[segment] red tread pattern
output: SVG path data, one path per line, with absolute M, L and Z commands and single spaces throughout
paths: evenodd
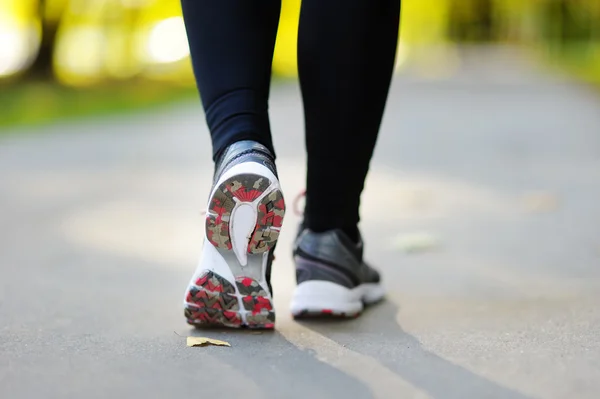
M 186 304 L 184 313 L 188 323 L 197 327 L 245 327 L 257 329 L 274 329 L 275 315 L 271 298 L 267 291 L 255 280 L 248 277 L 241 277 L 235 282 L 241 296 L 246 323 L 241 313 L 236 287 L 224 278 L 210 271 L 206 271 L 195 281 L 195 285 L 190 286 L 186 295 Z

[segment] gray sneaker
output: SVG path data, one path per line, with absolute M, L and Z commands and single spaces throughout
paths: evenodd
M 272 156 L 266 147 L 252 141 L 241 141 L 230 146 L 221 157 L 216 167 L 213 185 L 208 202 L 205 229 L 206 235 L 200 261 L 185 293 L 184 305 L 185 315 L 188 323 L 198 327 L 243 327 L 273 329 L 275 320 L 270 283 L 270 272 L 274 250 L 281 228 L 285 211 L 285 205 Z
M 362 238 L 357 245 L 340 230 L 332 230 L 320 233 L 301 228 L 294 246 L 294 257 L 296 268 L 297 287 L 294 293 L 291 305 L 291 312 L 295 318 L 322 316 L 355 317 L 361 313 L 366 305 L 380 301 L 384 296 L 384 290 L 380 282 L 380 276 L 378 272 L 363 261 L 363 247 Z

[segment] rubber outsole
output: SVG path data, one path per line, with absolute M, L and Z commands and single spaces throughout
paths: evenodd
M 258 257 L 261 281 L 266 282 L 263 264 L 266 254 L 276 244 L 285 213 L 285 202 L 278 184 L 264 175 L 252 173 L 240 173 L 221 181 L 211 195 L 205 225 L 207 241 L 214 246 L 227 262 L 236 262 L 236 266 L 228 263 L 234 282 L 226 277 L 224 271 L 221 275 L 214 270 L 201 269 L 189 287 L 185 298 L 184 313 L 188 323 L 198 328 L 215 327 L 266 329 L 274 329 L 275 318 L 272 296 L 266 284 L 261 284 L 255 273 L 245 272 L 233 255 L 232 231 L 234 210 L 242 204 L 250 204 L 256 209 L 256 223 L 248 239 L 246 250 L 249 255 Z
M 261 196 L 271 185 L 271 181 L 262 176 L 250 174 L 234 176 L 224 181 L 212 196 L 210 202 L 206 220 L 206 233 L 209 241 L 217 248 L 228 250 L 232 250 L 232 242 L 230 234 L 231 217 L 233 210 L 238 203 L 251 203 Z M 248 253 L 257 254 L 269 250 L 277 242 L 285 211 L 285 205 L 281 191 L 275 188 L 257 204 L 257 219 L 255 228 L 248 245 Z
M 189 324 L 199 327 L 225 327 L 236 328 L 245 327 L 261 329 L 274 329 L 275 317 L 271 296 L 260 285 L 256 280 L 247 277 L 238 280 L 234 286 L 228 280 L 212 272 L 208 271 L 197 279 L 195 283 L 188 291 L 186 298 L 186 307 L 184 312 Z

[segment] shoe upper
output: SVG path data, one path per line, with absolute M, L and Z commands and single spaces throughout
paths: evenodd
M 266 166 L 276 177 L 277 175 L 276 168 L 274 162 L 274 157 L 270 151 L 263 145 L 254 141 L 248 140 L 244 140 L 235 143 L 229 146 L 218 159 L 215 166 L 214 182 L 216 182 L 221 175 L 235 165 L 245 162 L 255 162 Z
M 363 261 L 363 243 L 361 237 L 358 243 L 353 242 L 342 230 L 336 229 L 323 232 L 314 232 L 301 226 L 294 247 L 294 256 L 296 264 L 296 276 L 298 284 L 311 280 L 330 281 L 351 288 L 367 283 L 380 283 L 380 274 Z

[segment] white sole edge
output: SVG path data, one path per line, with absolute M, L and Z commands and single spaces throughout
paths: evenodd
M 296 287 L 290 307 L 292 315 L 299 316 L 306 313 L 313 314 L 329 314 L 345 316 L 350 316 L 357 315 L 363 311 L 365 304 L 372 304 L 382 300 L 385 294 L 383 286 L 378 283 L 374 283 L 362 284 L 352 289 L 347 288 L 341 285 L 327 281 L 307 281 L 300 284 Z

